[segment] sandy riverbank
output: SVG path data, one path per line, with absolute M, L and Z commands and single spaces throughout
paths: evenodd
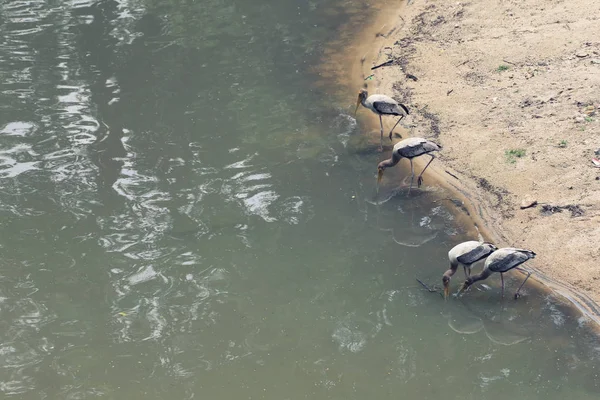
M 486 237 L 500 245 L 534 249 L 539 255 L 530 265 L 539 272 L 538 279 L 597 316 L 600 297 L 600 172 L 591 161 L 600 145 L 600 3 L 590 0 L 555 1 L 533 0 L 526 2 L 492 0 L 484 2 L 448 2 L 429 0 L 415 0 L 409 3 L 392 1 L 382 6 L 376 21 L 348 51 L 357 58 L 351 64 L 338 63 L 359 87 L 366 83 L 370 92 L 387 94 L 410 106 L 411 116 L 406 119 L 404 136 L 420 136 L 436 140 L 444 149 L 430 174 L 425 175 L 425 185 L 443 184 L 462 200 L 470 215 Z M 362 125 L 379 123 L 376 117 L 363 112 L 359 118 Z M 521 210 L 521 203 L 536 200 L 538 205 Z M 378 131 L 372 130 L 372 144 L 379 143 Z M 393 63 L 375 70 L 370 68 L 389 60 Z

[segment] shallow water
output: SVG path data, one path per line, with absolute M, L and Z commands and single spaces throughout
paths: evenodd
M 445 304 L 439 294 L 426 292 L 416 279 L 438 286 L 447 264 L 446 250 L 467 237 L 444 203 L 435 202 L 435 186 L 406 195 L 406 181 L 376 193 L 374 167 L 382 155 L 353 145 L 363 134 L 349 115 L 353 101 L 339 103 L 328 98 L 313 68 L 347 21 L 367 21 L 372 9 L 358 1 L 310 0 L 96 1 L 2 1 L 0 5 L 0 353 L 0 391 L 6 399 L 190 399 L 194 398 L 339 399 L 390 398 L 523 399 L 599 398 L 600 343 L 583 320 L 552 296 L 526 288 L 520 301 L 501 300 L 496 278 Z M 460 270 L 452 284 L 455 290 L 463 275 Z M 509 278 L 510 293 L 520 283 Z

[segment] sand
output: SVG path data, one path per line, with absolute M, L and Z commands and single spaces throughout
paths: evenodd
M 563 295 L 598 321 L 600 298 L 600 168 L 593 167 L 592 158 L 600 158 L 600 2 L 592 0 L 551 0 L 458 2 L 415 0 L 407 4 L 403 1 L 390 1 L 381 5 L 376 19 L 341 57 L 354 56 L 352 63 L 332 58 L 332 72 L 322 71 L 323 76 L 342 80 L 350 76 L 353 87 L 343 93 L 351 105 L 360 86 L 367 84 L 370 93 L 384 93 L 409 106 L 411 113 L 404 123 L 403 137 L 418 136 L 431 139 L 443 146 L 443 151 L 425 175 L 425 186 L 439 185 L 449 189 L 454 197 L 463 201 L 466 214 L 480 229 L 484 237 L 503 247 L 529 248 L 539 255 L 527 265 L 533 268 L 538 281 Z M 366 130 L 374 147 L 379 142 L 378 117 L 362 111 L 358 118 L 361 129 Z M 389 140 L 381 159 L 389 157 L 391 146 Z M 393 63 L 374 70 L 370 68 L 389 60 Z M 387 118 L 385 122 L 389 130 L 395 120 Z

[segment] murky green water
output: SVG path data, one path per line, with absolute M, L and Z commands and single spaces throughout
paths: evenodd
M 354 99 L 339 105 L 313 84 L 319 78 L 311 72 L 326 44 L 351 16 L 369 17 L 371 8 L 359 0 L 36 1 L 2 0 L 0 10 L 0 397 L 20 399 L 399 399 L 565 399 L 597 399 L 599 395 L 600 342 L 590 333 L 587 321 L 574 316 L 552 296 L 536 293 L 528 286 L 521 301 L 501 300 L 496 280 L 446 304 L 438 294 L 426 292 L 414 279 L 440 284 L 448 248 L 466 238 L 446 207 L 433 201 L 431 186 L 406 198 L 406 187 L 386 188 L 375 198 L 374 167 L 382 155 L 350 145 L 362 133 L 348 114 Z

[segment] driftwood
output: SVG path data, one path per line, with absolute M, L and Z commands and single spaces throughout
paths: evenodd
M 372 67 L 371 66 L 371 70 L 373 70 L 386 66 L 390 65 L 395 60 L 389 60 L 385 62 Z
M 437 290 L 438 289 L 432 288 L 430 287 L 420 280 L 421 279 L 416 278 L 417 282 L 421 284 L 425 289 L 431 293 L 438 293 L 443 297 L 444 297 L 442 293 Z
M 458 180 L 460 180 L 457 176 L 447 170 L 445 170 L 446 173 Z

